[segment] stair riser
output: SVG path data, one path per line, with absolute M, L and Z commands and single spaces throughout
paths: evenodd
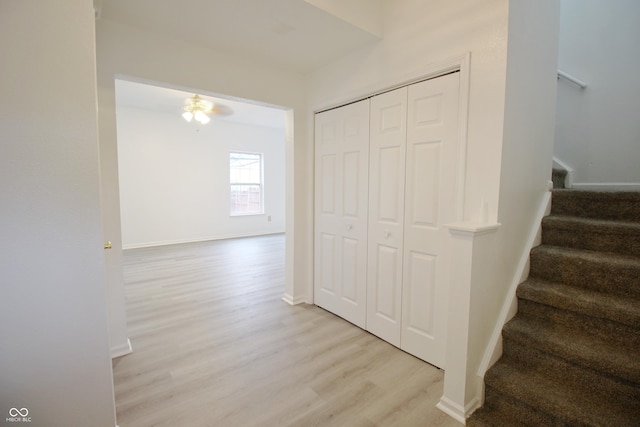
M 516 317 L 503 328 L 503 338 L 511 342 L 515 342 L 522 346 L 530 347 L 563 359 L 582 368 L 601 372 L 623 382 L 640 387 L 640 364 L 636 363 L 634 358 L 629 358 L 629 353 L 640 353 L 640 333 L 611 322 L 598 322 L 583 316 L 567 314 L 553 308 L 525 301 L 519 301 L 521 308 Z M 555 342 L 530 327 L 541 322 L 545 324 L 545 330 L 552 334 L 564 330 L 567 339 L 563 342 Z M 592 341 L 584 341 L 585 334 L 592 337 Z M 575 330 L 578 325 L 585 331 Z M 573 335 L 578 338 L 572 341 Z
M 560 284 L 543 281 L 534 278 L 530 278 L 518 286 L 517 293 L 519 301 L 525 300 L 545 305 L 561 310 L 566 310 L 596 319 L 601 319 L 617 323 L 631 328 L 640 331 L 640 306 L 634 306 L 631 300 L 622 301 L 609 299 L 609 296 L 598 293 L 592 294 L 580 294 L 581 298 L 577 298 L 578 289 Z
M 565 254 L 549 253 L 541 249 L 531 251 L 530 262 L 530 276 L 552 281 L 565 283 L 570 285 L 619 295 L 632 298 L 640 299 L 640 266 L 636 264 L 613 264 L 599 260 L 589 260 L 569 253 Z
M 578 223 L 574 224 L 560 223 L 554 222 L 554 217 L 548 217 L 543 220 L 542 227 L 542 244 L 588 250 L 617 253 L 624 255 L 640 256 L 640 229 L 622 229 L 613 227 L 599 226 L 586 226 Z
M 556 190 L 553 193 L 551 214 L 556 215 L 575 216 L 579 217 L 626 221 L 640 223 L 640 193 L 634 192 L 602 192 L 582 191 Z
M 555 167 L 552 171 L 552 176 L 553 188 L 556 189 L 560 189 L 565 188 L 565 183 L 567 175 L 568 174 L 566 170 L 562 169 L 557 169 Z
M 616 381 L 607 376 L 597 374 L 589 370 L 580 368 L 559 358 L 540 352 L 533 348 L 522 346 L 513 341 L 505 340 L 503 357 L 485 377 L 487 386 L 497 389 L 507 396 L 528 406 L 536 408 L 543 413 L 553 414 L 564 423 L 571 425 L 585 425 L 596 426 L 600 425 L 631 426 L 636 424 L 628 419 L 640 420 L 640 389 Z M 547 387 L 546 383 L 538 384 L 533 378 L 529 384 L 518 384 L 508 380 L 512 375 L 506 374 L 503 367 L 510 366 L 506 372 L 518 366 L 517 370 L 546 374 L 552 373 L 555 380 L 564 384 L 566 390 L 580 390 L 580 392 L 568 397 L 563 391 Z M 588 411 L 589 396 L 606 396 L 606 402 L 610 401 L 629 409 L 625 414 L 613 412 L 606 415 L 599 411 Z M 603 417 L 607 419 L 608 424 L 604 423 Z
M 640 389 L 628 383 L 598 372 L 575 365 L 566 360 L 538 350 L 534 347 L 522 345 L 515 341 L 506 339 L 502 342 L 504 346 L 503 357 L 511 359 L 524 368 L 544 372 L 553 372 L 556 376 L 566 382 L 580 384 L 580 389 L 586 389 L 594 393 L 605 390 L 613 398 L 620 402 L 628 402 L 630 406 L 635 406 L 640 411 L 638 404 L 640 400 Z
M 492 419 L 483 424 L 467 423 L 469 427 L 482 426 L 499 426 L 497 425 L 510 426 L 537 427 L 544 426 L 567 426 L 553 417 L 527 405 L 521 401 L 512 398 L 489 386 L 485 388 L 485 400 L 489 408 L 496 413 L 506 414 L 508 419 L 502 420 Z
M 518 314 L 532 318 L 536 317 L 542 320 L 553 323 L 558 327 L 579 325 L 603 336 L 623 335 L 638 334 L 637 340 L 640 340 L 640 331 L 629 326 L 608 320 L 595 318 L 571 311 L 559 309 L 546 305 L 522 299 L 518 299 Z

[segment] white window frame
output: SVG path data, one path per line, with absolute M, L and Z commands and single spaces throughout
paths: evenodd
M 229 215 L 232 217 L 241 216 L 264 215 L 264 154 L 259 152 L 247 152 L 234 150 L 229 152 L 229 205 Z M 231 182 L 231 160 L 233 155 L 247 155 L 258 156 L 260 165 L 259 182 Z M 234 205 L 232 202 L 233 186 L 240 186 L 238 185 L 254 186 L 258 186 L 260 195 L 259 198 L 260 207 L 259 211 L 251 212 L 244 212 L 234 211 Z

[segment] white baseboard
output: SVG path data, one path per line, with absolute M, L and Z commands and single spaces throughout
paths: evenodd
M 466 419 L 480 406 L 479 401 L 475 398 L 471 401 L 464 407 L 457 404 L 446 397 L 442 396 L 436 407 L 457 421 L 463 424 L 466 424 Z
M 307 300 L 306 296 L 303 296 L 293 297 L 287 293 L 285 293 L 282 298 L 282 300 L 286 302 L 288 304 L 293 306 L 294 305 L 302 304 L 303 303 L 308 304 L 308 300 Z
M 640 183 L 573 183 L 571 188 L 578 190 L 578 189 L 585 190 L 597 190 L 620 191 L 640 191 Z
M 269 232 L 247 233 L 242 233 L 226 235 L 208 237 L 189 239 L 181 239 L 151 242 L 128 244 L 123 244 L 123 250 L 132 249 L 148 248 L 152 247 L 163 246 L 178 244 L 193 243 L 228 239 L 248 237 L 269 235 L 276 234 L 283 234 L 285 231 L 267 231 Z
M 113 359 L 124 356 L 133 352 L 131 342 L 129 338 L 128 337 L 126 343 L 119 346 L 113 347 L 111 349 L 111 355 L 112 359 Z

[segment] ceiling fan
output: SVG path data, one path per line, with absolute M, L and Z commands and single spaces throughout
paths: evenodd
M 227 116 L 233 114 L 233 110 L 228 106 L 203 99 L 196 93 L 193 97 L 187 99 L 183 108 L 184 112 L 182 115 L 185 120 L 190 122 L 194 119 L 202 124 L 207 124 L 210 120 L 209 115 L 214 115 Z

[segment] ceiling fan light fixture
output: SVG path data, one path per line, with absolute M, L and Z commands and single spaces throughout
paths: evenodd
M 211 112 L 213 108 L 213 103 L 203 99 L 197 94 L 192 97 L 186 100 L 186 104 L 183 108 L 185 112 L 182 115 L 185 120 L 189 122 L 194 119 L 202 124 L 208 123 L 211 119 L 206 115 Z
M 191 122 L 194 116 L 194 114 L 189 111 L 185 111 L 182 115 L 182 116 L 187 122 Z
M 211 120 L 210 119 L 204 112 L 200 111 L 196 111 L 194 115 L 195 120 L 201 123 L 201 124 L 205 124 L 209 122 Z

